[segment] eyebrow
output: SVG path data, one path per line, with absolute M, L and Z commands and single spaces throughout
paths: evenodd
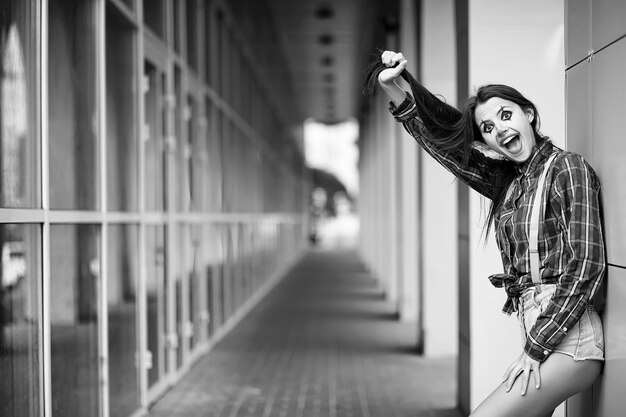
M 505 106 L 503 105 L 501 105 L 499 110 L 497 111 L 496 115 L 498 115 L 503 111 L 505 110 Z M 485 121 L 481 119 L 480 127 L 481 126 L 485 124 Z

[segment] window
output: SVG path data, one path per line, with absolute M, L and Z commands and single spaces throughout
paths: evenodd
M 163 99 L 165 87 L 165 75 L 147 61 L 144 66 L 144 75 L 147 80 L 147 89 L 144 93 L 145 101 L 145 128 L 149 129 L 144 134 L 144 148 L 145 162 L 144 166 L 145 196 L 145 209 L 151 211 L 163 211 L 166 207 L 165 189 L 166 179 L 165 162 L 167 158 L 167 150 L 165 142 L 166 134 L 165 128 L 166 126 L 167 110 Z
M 189 67 L 197 72 L 198 68 L 198 44 L 197 40 L 198 34 L 198 0 L 187 0 L 184 4 L 186 8 L 186 22 L 185 29 L 186 27 L 187 56 L 186 56 Z
M 174 51 L 180 54 L 181 50 L 181 46 L 182 41 L 181 36 L 181 13 L 180 9 L 183 2 L 182 0 L 173 0 L 172 4 L 173 34 L 173 43 Z
M 202 180 L 203 166 L 206 161 L 206 152 L 204 149 L 205 142 L 200 140 L 199 133 L 201 125 L 201 121 L 198 102 L 192 94 L 187 95 L 187 143 L 184 145 L 188 148 L 189 157 L 187 161 L 188 179 L 189 183 L 190 209 L 193 211 L 200 211 L 204 210 L 202 197 L 205 192 L 205 184 Z
M 148 226 L 146 230 L 146 263 L 145 268 L 146 272 L 147 312 L 147 333 L 148 349 L 151 354 L 151 365 L 148 370 L 148 386 L 153 386 L 165 375 L 167 367 L 166 348 L 166 320 L 167 314 L 166 303 L 167 297 L 166 274 L 166 243 L 165 228 L 161 226 Z
M 178 211 L 189 211 L 191 202 L 191 146 L 189 142 L 189 133 L 187 129 L 192 118 L 191 110 L 187 105 L 183 91 L 183 72 L 179 66 L 174 66 L 174 94 L 176 102 L 174 110 L 174 133 L 177 141 L 175 149 L 176 169 L 175 171 L 176 175 L 175 185 L 177 189 L 176 207 Z
M 137 226 L 127 225 L 116 225 L 108 227 L 108 257 L 107 284 L 108 322 L 109 377 L 110 417 L 125 417 L 131 415 L 139 406 L 138 356 L 137 297 L 137 288 L 139 251 L 138 230 Z
M 0 0 L 0 59 L 2 67 L 0 73 L 0 207 L 7 208 L 40 207 L 40 163 L 38 110 L 39 96 L 37 89 L 38 52 L 37 47 L 38 30 L 34 24 L 36 20 L 36 2 L 27 0 Z
M 156 35 L 162 39 L 166 38 L 165 37 L 165 0 L 143 0 L 143 7 L 144 21 L 147 27 L 153 31 Z
M 101 283 L 100 268 L 99 229 L 94 225 L 52 225 L 50 231 L 52 244 L 50 250 L 50 308 L 52 415 L 73 416 L 97 416 L 100 403 L 99 389 L 100 385 L 98 337 L 100 287 Z
M 204 62 L 205 66 L 204 79 L 208 84 L 212 84 L 212 72 L 213 58 L 215 49 L 215 45 L 214 26 L 215 28 L 213 17 L 214 16 L 213 7 L 210 0 L 205 0 L 204 9 L 204 24 L 205 26 L 203 42 L 204 52 Z
M 1 258 L 0 307 L 0 415 L 5 416 L 23 417 L 38 416 L 40 412 L 39 378 L 41 365 L 39 359 L 39 351 L 41 344 L 39 333 L 40 319 L 39 315 L 41 272 L 41 229 L 39 225 L 3 224 L 0 228 L 0 254 Z
M 54 209 L 96 209 L 98 202 L 98 164 L 96 90 L 96 51 L 94 2 L 75 0 L 52 0 L 49 4 L 49 110 L 50 206 Z
M 108 2 L 106 21 L 106 81 L 107 89 L 106 93 L 107 135 L 107 183 L 108 209 L 114 211 L 129 211 L 136 210 L 138 206 L 138 175 L 137 160 L 138 144 L 136 139 L 137 119 L 135 91 L 136 78 L 135 67 L 135 30 Z

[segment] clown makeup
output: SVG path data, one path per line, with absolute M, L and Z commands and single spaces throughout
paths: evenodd
M 531 123 L 534 118 L 534 113 L 532 109 L 523 110 L 520 106 L 511 101 L 497 97 L 493 97 L 483 103 L 477 105 L 475 111 L 475 121 L 481 133 L 483 139 L 490 148 L 507 158 L 518 163 L 523 163 L 529 158 L 536 143 L 534 131 Z

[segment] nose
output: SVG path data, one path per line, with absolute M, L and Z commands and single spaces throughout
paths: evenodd
M 497 135 L 498 137 L 502 137 L 507 134 L 508 130 L 509 129 L 505 126 L 498 126 L 497 129 Z

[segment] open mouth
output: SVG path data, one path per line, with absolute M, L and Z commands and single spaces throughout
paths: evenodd
M 504 139 L 500 144 L 500 145 L 508 151 L 512 153 L 518 152 L 521 148 L 522 147 L 522 143 L 520 138 L 519 135 L 515 134 Z

